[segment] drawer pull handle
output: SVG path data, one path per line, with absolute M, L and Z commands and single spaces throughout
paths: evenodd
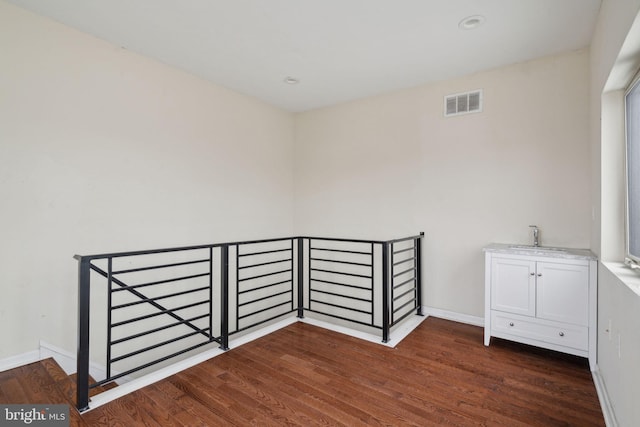
M 509 324 L 510 327 L 513 327 L 514 325 L 513 321 L 512 323 L 511 321 Z
M 559 336 L 562 337 L 565 335 L 564 332 L 560 331 L 562 332 L 559 332 Z

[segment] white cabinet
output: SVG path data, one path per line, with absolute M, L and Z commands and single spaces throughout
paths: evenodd
M 485 248 L 485 345 L 489 345 L 492 336 L 582 356 L 589 358 L 591 368 L 595 369 L 596 343 L 596 272 L 597 264 L 594 256 L 588 251 L 536 251 L 510 251 L 507 246 L 494 244 Z
M 589 268 L 588 264 L 550 262 L 537 262 L 536 277 L 536 316 L 543 319 L 585 326 L 589 325 Z
M 497 257 L 492 259 L 491 270 L 491 305 L 492 309 L 523 315 L 535 316 L 536 289 L 535 282 L 535 277 L 536 265 L 535 261 L 530 261 L 519 259 Z

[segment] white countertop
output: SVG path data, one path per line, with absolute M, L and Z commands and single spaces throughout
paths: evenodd
M 571 259 L 579 259 L 596 260 L 597 258 L 590 250 L 586 249 L 569 248 L 553 247 L 549 248 L 544 246 L 536 247 L 527 245 L 492 243 L 483 248 L 483 251 L 488 252 L 532 256 L 540 256 L 556 258 Z

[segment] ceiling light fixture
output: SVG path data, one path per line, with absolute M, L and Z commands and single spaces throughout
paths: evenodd
M 465 18 L 460 21 L 458 25 L 460 29 L 466 30 L 470 30 L 475 29 L 481 26 L 485 21 L 485 17 L 481 15 L 473 15 Z
M 299 82 L 299 80 L 297 78 L 289 76 L 286 76 L 283 81 L 287 84 L 292 85 L 298 84 Z

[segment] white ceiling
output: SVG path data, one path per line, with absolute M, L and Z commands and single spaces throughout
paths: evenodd
M 464 75 L 500 66 L 589 46 L 601 0 L 8 0 L 13 3 L 130 50 L 159 60 L 221 85 L 258 98 L 289 111 L 303 111 L 425 83 Z M 460 30 L 457 24 L 466 16 L 482 14 L 487 20 L 476 30 Z M 283 83 L 286 76 L 293 76 L 301 81 L 296 86 Z

